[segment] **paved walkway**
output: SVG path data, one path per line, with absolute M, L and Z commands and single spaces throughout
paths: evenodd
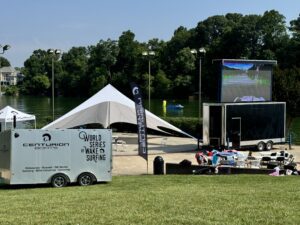
M 172 137 L 152 135 L 148 135 L 148 150 L 149 154 L 165 153 L 169 153 L 189 151 L 197 149 L 197 139 L 178 137 Z M 125 133 L 114 133 L 113 136 L 114 141 L 113 146 L 113 155 L 138 155 L 138 145 L 137 134 Z
M 113 145 L 113 175 L 128 175 L 149 174 L 153 174 L 153 161 L 156 156 L 162 156 L 165 162 L 172 162 L 177 163 L 185 159 L 189 159 L 190 161 L 194 161 L 195 149 L 197 149 L 197 140 L 190 138 L 173 137 L 169 137 L 153 135 L 148 135 L 148 166 L 147 161 L 140 156 L 138 156 L 137 134 L 119 133 L 114 133 L 113 136 L 116 141 Z
M 197 141 L 191 138 L 171 137 L 167 137 L 152 135 L 148 135 L 148 166 L 147 161 L 140 156 L 138 156 L 137 134 L 119 133 L 114 133 L 113 136 L 117 141 L 113 146 L 113 175 L 132 175 L 149 174 L 153 174 L 153 161 L 156 156 L 162 156 L 165 163 L 178 163 L 185 159 L 190 160 L 193 164 L 197 164 L 195 157 L 197 146 Z M 293 146 L 291 150 L 288 151 L 295 156 L 296 160 L 300 162 L 300 146 Z M 281 150 L 288 149 L 288 145 L 278 145 L 271 151 L 277 151 Z M 254 152 L 253 155 L 255 156 L 259 156 L 261 152 Z M 244 151 L 245 154 L 248 154 L 248 151 Z M 298 164 L 298 169 L 300 169 L 300 164 Z

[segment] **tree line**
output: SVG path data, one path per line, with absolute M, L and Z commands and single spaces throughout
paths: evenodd
M 197 93 L 199 81 L 199 55 L 192 54 L 190 50 L 205 47 L 206 53 L 202 60 L 202 95 L 205 100 L 214 99 L 216 94 L 213 87 L 217 75 L 212 63 L 212 59 L 248 59 L 277 60 L 278 64 L 274 69 L 273 94 L 273 101 L 286 101 L 290 113 L 295 114 L 299 110 L 300 96 L 300 16 L 287 25 L 284 16 L 277 11 L 271 10 L 261 15 L 244 15 L 237 13 L 229 13 L 225 15 L 212 16 L 198 23 L 196 27 L 189 29 L 182 26 L 178 27 L 169 41 L 165 41 L 154 38 L 146 42 L 138 42 L 135 38 L 135 34 L 129 30 L 122 33 L 118 40 L 101 40 L 94 45 L 88 46 L 74 47 L 60 56 L 48 54 L 46 50 L 38 49 L 25 61 L 22 72 L 26 77 L 18 87 L 20 94 L 37 95 L 51 95 L 52 59 L 55 67 L 55 95 L 88 97 L 95 93 L 109 83 L 113 85 L 122 92 L 130 96 L 130 82 L 134 80 L 142 89 L 146 98 L 149 86 L 149 60 L 151 68 L 151 98 L 186 98 Z M 153 51 L 156 55 L 146 55 L 141 53 Z

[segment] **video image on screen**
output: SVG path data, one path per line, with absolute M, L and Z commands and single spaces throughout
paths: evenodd
M 271 101 L 272 70 L 272 66 L 269 64 L 264 64 L 252 62 L 224 62 L 222 69 L 221 95 L 221 102 L 241 102 L 264 101 Z

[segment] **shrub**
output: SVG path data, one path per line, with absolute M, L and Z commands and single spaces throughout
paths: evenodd
M 7 86 L 5 89 L 5 95 L 14 96 L 18 96 L 19 92 L 19 90 L 17 86 Z
M 195 117 L 164 117 L 163 119 L 182 130 L 191 135 L 197 137 L 201 137 L 202 135 L 202 120 L 200 121 Z

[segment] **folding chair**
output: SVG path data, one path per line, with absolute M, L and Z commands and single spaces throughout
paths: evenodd
M 283 156 L 278 156 L 276 159 L 276 160 L 278 163 L 278 164 L 280 167 L 281 169 L 284 165 L 285 157 Z
M 163 137 L 161 141 L 161 147 L 167 146 L 166 145 L 168 138 L 169 137 Z
M 267 167 L 271 160 L 271 157 L 265 156 L 264 155 L 261 159 L 260 165 L 263 166 Z
M 127 145 L 125 141 L 123 140 L 118 139 L 116 143 L 116 148 L 117 152 L 120 146 L 121 147 L 120 151 L 123 152 L 126 150 Z

